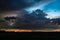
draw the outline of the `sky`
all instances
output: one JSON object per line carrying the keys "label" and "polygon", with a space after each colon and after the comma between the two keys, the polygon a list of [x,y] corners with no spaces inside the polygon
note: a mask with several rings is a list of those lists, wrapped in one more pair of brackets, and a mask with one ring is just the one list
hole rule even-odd
{"label": "sky", "polygon": [[45,10],[46,12],[50,17],[51,19],[52,17],[55,18],[60,17],[60,0],[56,0],[52,2],[47,5],[46,4],[43,8],[44,12]]}
{"label": "sky", "polygon": [[[60,16],[60,0],[26,0],[28,1],[24,0],[0,0],[0,12],[5,12],[11,11],[15,11],[19,10],[20,11],[22,9],[24,9],[30,13],[35,10],[38,9],[42,10],[46,13],[48,14],[47,18],[55,18]],[[3,13],[4,15],[6,14],[4,13]],[[1,16],[1,13],[0,14]],[[10,16],[10,13],[9,14]]]}
{"label": "sky", "polygon": [[[29,12],[32,12],[33,10],[40,9],[44,11],[44,12],[48,14],[47,18],[52,18],[50,19],[55,18],[56,18],[60,16],[60,0],[52,0],[48,1],[50,0],[46,1],[42,0],[44,1],[41,1],[41,3],[37,3],[37,7],[36,4],[32,9],[32,7],[25,9]],[[44,2],[44,3],[43,4],[43,2]],[[39,4],[39,5],[38,6],[38,4]]]}
{"label": "sky", "polygon": [[36,3],[41,1],[39,0],[0,0],[0,12],[3,11],[1,12],[6,11],[10,11],[19,10],[30,7],[34,5]]}
{"label": "sky", "polygon": [[43,9],[45,5],[46,5],[52,2],[52,0],[42,0],[39,2],[37,2],[32,6],[28,8],[26,8],[27,11],[32,12],[34,10],[39,9]]}
{"label": "sky", "polygon": [[[28,8],[36,4],[35,3],[37,3],[40,2],[41,0],[27,0],[27,1],[26,0],[0,0],[0,17],[2,17],[7,15],[10,16],[11,14],[12,16],[16,15],[16,13],[15,12],[17,11],[19,11],[26,8]],[[13,12],[14,12],[14,13]],[[15,13],[15,14],[14,14]],[[18,13],[17,14],[18,14]]]}
{"label": "sky", "polygon": [[[24,14],[21,13],[25,13],[25,11],[23,9],[24,9],[30,13],[33,11],[38,9],[43,10],[45,13],[49,15],[45,17],[52,19],[52,18],[57,18],[60,17],[60,0],[0,0],[0,18],[4,19],[4,17],[6,17],[6,16],[18,16],[18,17],[21,17],[22,19],[24,19]],[[19,23],[18,24],[17,26],[19,26]],[[21,14],[21,15],[20,15]],[[19,22],[19,21],[18,21]],[[34,22],[34,21],[33,22]],[[35,21],[36,22],[36,21]],[[43,23],[43,22],[42,23]]]}

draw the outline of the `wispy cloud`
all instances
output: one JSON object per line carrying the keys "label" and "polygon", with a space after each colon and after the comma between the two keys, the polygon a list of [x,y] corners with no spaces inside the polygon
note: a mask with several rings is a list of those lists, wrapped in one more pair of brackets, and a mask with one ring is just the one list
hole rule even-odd
{"label": "wispy cloud", "polygon": [[35,4],[35,5],[31,7],[26,9],[27,11],[32,12],[34,10],[39,9],[43,9],[44,6],[52,2],[54,0],[44,0],[40,1],[40,2]]}

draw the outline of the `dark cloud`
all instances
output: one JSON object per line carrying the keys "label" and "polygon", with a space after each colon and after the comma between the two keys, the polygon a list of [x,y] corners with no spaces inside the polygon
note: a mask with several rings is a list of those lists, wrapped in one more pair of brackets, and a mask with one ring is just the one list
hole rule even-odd
{"label": "dark cloud", "polygon": [[28,7],[32,6],[33,4],[40,1],[41,0],[32,0],[34,1],[30,0],[0,0],[0,11],[5,11],[10,10],[8,11],[13,10],[17,10]]}
{"label": "dark cloud", "polygon": [[44,12],[42,11],[44,10],[40,10],[38,9],[29,14],[27,11],[23,10],[21,10],[19,14],[15,24],[16,26],[15,27],[23,29],[40,29],[40,28],[44,26],[42,25],[46,25],[44,24],[50,20],[45,17],[46,16],[48,15]]}

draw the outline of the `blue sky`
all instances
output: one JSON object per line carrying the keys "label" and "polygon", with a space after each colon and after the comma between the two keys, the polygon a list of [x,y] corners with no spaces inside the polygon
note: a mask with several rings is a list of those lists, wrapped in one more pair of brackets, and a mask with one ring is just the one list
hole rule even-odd
{"label": "blue sky", "polygon": [[60,16],[60,0],[53,0],[46,2],[47,1],[43,2],[43,1],[39,3],[36,3],[38,4],[34,6],[26,9],[27,11],[32,12],[33,10],[40,9],[45,11],[48,15],[47,17],[50,18],[55,18]]}
{"label": "blue sky", "polygon": [[52,2],[47,5],[46,4],[43,8],[44,12],[45,10],[46,12],[49,16],[50,18],[54,17],[55,18],[60,16],[60,0],[56,0]]}

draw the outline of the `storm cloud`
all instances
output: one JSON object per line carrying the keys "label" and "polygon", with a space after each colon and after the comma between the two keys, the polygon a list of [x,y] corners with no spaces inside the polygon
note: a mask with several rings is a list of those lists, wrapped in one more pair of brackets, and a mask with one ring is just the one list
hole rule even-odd
{"label": "storm cloud", "polygon": [[33,5],[37,2],[40,2],[42,0],[0,0],[0,11],[7,11],[18,10],[29,7]]}

